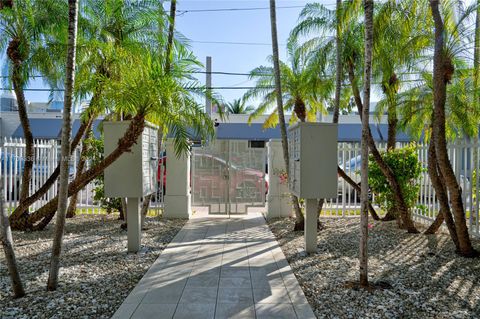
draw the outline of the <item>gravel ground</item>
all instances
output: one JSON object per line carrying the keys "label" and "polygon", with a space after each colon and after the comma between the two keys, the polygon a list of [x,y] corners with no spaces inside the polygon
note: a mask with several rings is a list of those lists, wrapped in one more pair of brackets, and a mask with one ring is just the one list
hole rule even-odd
{"label": "gravel ground", "polygon": [[[293,231],[293,219],[273,219],[269,224],[288,260],[309,302],[318,318],[480,318],[480,259],[469,259],[458,257],[454,252],[454,247],[447,234],[429,235],[411,235],[397,229],[395,222],[373,222],[369,237],[369,278],[373,281],[386,281],[392,285],[392,289],[375,291],[371,293],[361,290],[355,290],[345,287],[345,282],[358,280],[359,218],[336,219],[322,219],[326,228],[318,232],[318,253],[306,255],[303,249],[303,233]],[[480,250],[480,242],[476,239],[474,246]]]}
{"label": "gravel ground", "polygon": [[17,300],[12,299],[10,281],[6,267],[4,253],[0,248],[0,318],[110,318],[142,276],[184,224],[187,220],[164,220],[157,218],[147,218],[146,229],[143,234],[142,242],[144,249],[141,254],[131,255],[126,254],[126,231],[120,229],[121,222],[112,216],[79,216],[67,221],[60,272],[59,289],[54,292],[46,292],[46,285],[48,274],[54,225],[50,225],[46,231],[38,232],[14,232],[15,247],[22,278],[26,287],[27,296]]}

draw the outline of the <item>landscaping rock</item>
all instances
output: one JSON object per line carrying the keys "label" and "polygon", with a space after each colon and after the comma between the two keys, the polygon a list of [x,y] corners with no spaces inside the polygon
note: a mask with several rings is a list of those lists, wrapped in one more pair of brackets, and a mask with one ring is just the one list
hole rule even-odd
{"label": "landscaping rock", "polygon": [[[317,317],[326,318],[480,318],[480,259],[469,259],[458,256],[448,234],[442,233],[426,236],[422,234],[414,235],[405,233],[397,228],[396,222],[373,222],[373,226],[369,231],[369,278],[372,283],[380,284],[381,288],[370,292],[360,289],[346,288],[346,282],[359,281],[359,263],[358,259],[360,230],[358,218],[322,218],[325,228],[318,232],[318,253],[305,255],[301,253],[304,247],[303,232],[293,232],[294,219],[273,219],[269,224]],[[473,240],[474,246],[480,250],[480,240]]]}
{"label": "landscaping rock", "polygon": [[121,222],[114,216],[81,215],[67,221],[62,254],[58,290],[53,292],[46,291],[54,226],[53,222],[45,232],[13,232],[18,264],[27,295],[20,299],[12,299],[10,280],[5,264],[4,250],[0,250],[0,318],[110,318],[136,284],[166,246],[183,226],[187,220],[168,220],[147,217],[146,222],[148,230],[143,232],[142,245],[146,250],[140,254],[127,254],[127,240],[126,232],[120,229]]}

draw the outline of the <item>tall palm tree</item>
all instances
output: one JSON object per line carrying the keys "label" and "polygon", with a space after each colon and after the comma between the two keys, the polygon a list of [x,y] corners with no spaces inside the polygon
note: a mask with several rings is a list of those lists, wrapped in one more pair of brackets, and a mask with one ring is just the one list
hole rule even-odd
{"label": "tall palm tree", "polygon": [[250,105],[246,105],[246,103],[245,99],[239,98],[240,99],[235,99],[231,102],[224,104],[224,108],[226,113],[233,114],[250,114],[253,110],[254,112],[254,107]]}
{"label": "tall palm tree", "polygon": [[[11,83],[17,98],[19,117],[24,134],[25,142],[25,161],[20,192],[20,202],[24,201],[29,194],[34,155],[33,138],[27,112],[27,107],[24,90],[34,72],[45,71],[51,60],[48,55],[43,54],[46,36],[48,31],[58,28],[66,15],[61,10],[63,1],[38,0],[34,1],[13,1],[2,3],[0,10],[0,51],[6,50]],[[53,16],[57,17],[55,22],[50,18]],[[47,71],[44,75],[52,75]]]}
{"label": "tall palm tree", "polygon": [[375,80],[379,82],[384,98],[377,103],[376,113],[379,120],[386,112],[388,121],[387,149],[395,149],[398,119],[397,112],[397,100],[403,80],[408,80],[409,74],[419,64],[423,64],[423,55],[431,46],[431,32],[427,21],[419,20],[418,16],[425,13],[426,5],[416,0],[404,0],[400,1],[390,0],[381,4],[375,17],[375,32],[374,57],[376,62],[373,71]]}
{"label": "tall palm tree", "polygon": [[455,223],[459,247],[459,254],[466,257],[472,257],[480,255],[473,247],[470,240],[465,218],[465,211],[463,206],[461,190],[459,186],[450,161],[448,157],[446,131],[446,115],[445,108],[447,97],[447,84],[451,82],[455,70],[453,62],[453,53],[446,44],[445,37],[446,30],[445,25],[451,18],[453,2],[445,1],[443,10],[444,18],[440,12],[439,0],[429,0],[435,27],[435,40],[433,65],[433,76],[434,110],[432,124],[432,138],[434,145],[436,158],[438,162],[439,173],[440,178],[444,180],[445,184],[450,196],[453,213],[455,217]]}
{"label": "tall palm tree", "polygon": [[[335,74],[335,95],[333,106],[327,109],[333,109],[333,123],[338,123],[340,109],[350,110],[352,92],[350,88],[342,86],[346,65],[351,65],[351,60],[348,59],[351,52],[358,52],[361,48],[357,39],[362,36],[363,26],[356,22],[360,12],[361,1],[356,0],[346,3],[337,3],[337,7],[335,11],[327,8],[321,4],[317,3],[311,3],[307,4],[300,14],[300,20],[297,26],[295,26],[290,35],[290,43],[296,43],[301,39],[307,37],[306,41],[296,49],[306,55],[310,65],[322,67],[325,78],[328,78],[328,74]],[[354,181],[338,165],[337,170],[338,174],[360,195],[360,186]],[[373,219],[378,220],[380,219],[372,205],[369,203],[369,210]],[[324,202],[320,199],[318,210],[320,214]],[[337,33],[335,37],[328,36],[333,32]],[[313,72],[309,75],[316,78],[317,74]],[[311,38],[307,38],[312,34],[316,35]],[[335,65],[330,62],[335,60]]]}
{"label": "tall palm tree", "polygon": [[[114,81],[120,77],[119,65],[132,56],[141,55],[143,51],[159,42],[160,35],[159,30],[166,34],[162,23],[163,15],[158,6],[148,1],[133,2],[118,0],[101,1],[97,0],[89,0],[80,7],[79,28],[79,43],[77,57],[77,67],[75,95],[80,98],[91,98],[89,108],[83,112],[81,119],[81,125],[71,144],[71,150],[74,151],[76,147],[86,136],[95,118],[107,110],[108,105],[103,97],[104,85],[110,81]],[[23,224],[26,220],[21,213],[37,200],[43,196],[55,182],[60,173],[59,164],[51,175],[40,189],[20,203],[11,215],[10,220],[14,228],[24,229],[32,226]],[[49,70],[57,75],[57,79],[65,79],[65,73],[64,66],[67,60],[63,55],[66,38],[66,32],[60,30],[48,43],[49,51],[56,57],[57,63],[51,63]],[[76,194],[72,197],[69,209],[71,217],[75,210]],[[46,220],[37,226],[43,228],[51,220]],[[77,167],[82,168],[84,157],[80,156],[80,161]],[[83,172],[80,168],[78,174]],[[86,149],[85,144],[82,149]]]}
{"label": "tall palm tree", "polygon": [[[388,123],[387,150],[395,149],[398,124],[398,96],[404,81],[408,86],[409,72],[416,69],[416,64],[424,64],[421,59],[424,52],[430,48],[431,40],[431,33],[425,21],[420,21],[417,17],[422,15],[427,7],[417,0],[405,0],[399,1],[389,0],[379,6],[374,22],[375,30],[374,58],[375,62],[373,73],[374,79],[379,83],[383,98],[376,105],[375,113],[378,121],[386,114]],[[383,219],[387,221],[396,219],[400,222],[396,207],[389,209]]]}
{"label": "tall palm tree", "polygon": [[[321,64],[317,64],[316,61],[309,61],[304,53],[296,47],[295,43],[290,43],[288,47],[288,64],[279,60],[280,76],[280,81],[282,88],[282,105],[285,110],[292,111],[294,116],[291,121],[298,120],[302,122],[309,121],[315,121],[317,112],[325,112],[328,101],[332,91],[332,81],[321,76],[324,71]],[[247,91],[244,96],[246,100],[260,97],[263,99],[249,118],[253,119],[269,111],[275,103],[277,91],[275,85],[275,75],[274,68],[270,66],[261,66],[254,69],[250,72],[250,79],[256,79],[255,87]],[[278,116],[276,112],[272,112],[264,124],[267,128],[278,124]]]}
{"label": "tall palm tree", "polygon": [[[163,10],[158,9],[159,4],[147,1],[131,3],[119,0],[104,1],[90,0],[89,4],[82,6],[80,11],[79,26],[78,68],[76,94],[82,96],[92,94],[92,102],[88,112],[98,115],[104,112],[121,114],[132,118],[131,126],[116,150],[97,165],[78,175],[69,185],[69,197],[81,189],[121,155],[129,149],[143,129],[143,119],[152,117],[156,122],[164,127],[164,132],[171,131],[177,138],[177,150],[181,151],[189,148],[187,126],[195,128],[202,134],[209,132],[212,125],[199,110],[193,96],[201,92],[201,88],[193,80],[191,72],[196,70],[199,65],[194,56],[179,43],[176,44],[171,67],[171,77],[165,74],[165,60],[160,64],[153,56],[157,59],[161,40],[158,30],[162,30]],[[12,227],[19,229],[41,229],[47,225],[53,217],[59,199],[55,198],[36,211],[12,221]],[[140,83],[140,79],[151,79],[143,82],[158,87],[160,91],[149,89]],[[120,97],[119,92],[125,92],[124,87],[129,87],[132,91],[130,96]],[[157,75],[153,84],[150,76],[154,74],[162,74],[162,82]],[[145,101],[144,105],[137,104],[137,100]],[[153,98],[154,102],[144,100]],[[31,196],[30,199],[34,202],[35,198]]]}
{"label": "tall palm tree", "polygon": [[[271,25],[272,47],[272,51],[275,80],[275,94],[277,105],[277,110],[281,133],[283,154],[286,168],[287,170],[289,167],[289,162],[288,143],[286,127],[283,107],[282,92],[281,74],[279,58],[277,29],[276,12],[276,7],[275,0],[270,0],[270,19]],[[295,230],[304,229],[304,217],[299,207],[298,199],[295,195],[291,194],[292,204],[296,215]]]}
{"label": "tall palm tree", "polygon": [[66,74],[64,104],[63,115],[63,123],[61,137],[61,154],[60,181],[58,193],[58,204],[52,252],[50,269],[47,288],[50,291],[56,290],[58,285],[58,278],[60,258],[67,210],[68,194],[68,186],[70,147],[71,123],[71,117],[73,93],[75,78],[76,45],[77,37],[78,5],[78,0],[68,0],[69,15],[68,32],[67,55]]}
{"label": "tall palm tree", "polygon": [[361,216],[360,227],[361,231],[360,244],[360,286],[367,288],[369,286],[368,277],[368,205],[369,201],[368,196],[368,161],[366,160],[369,156],[369,147],[368,143],[369,135],[369,111],[372,68],[373,34],[373,0],[364,0],[365,24],[365,39],[364,94],[363,93],[364,103],[362,121],[362,132],[361,153],[362,157],[361,174]]}

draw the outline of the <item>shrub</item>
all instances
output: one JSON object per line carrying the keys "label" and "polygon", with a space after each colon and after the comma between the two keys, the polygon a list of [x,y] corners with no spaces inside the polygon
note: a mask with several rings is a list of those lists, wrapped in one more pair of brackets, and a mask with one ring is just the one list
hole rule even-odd
{"label": "shrub", "polygon": [[[392,150],[392,148],[386,152],[382,152],[382,157],[386,163],[391,169],[396,177],[402,191],[406,205],[409,209],[414,207],[418,198],[419,192],[419,186],[417,182],[423,169],[421,164],[418,160],[417,149],[416,144],[413,143],[405,147]],[[369,185],[373,193],[375,193],[375,201],[382,209],[390,211],[395,205],[394,194],[387,180],[371,155],[369,161]]]}
{"label": "shrub", "polygon": [[[121,200],[120,198],[111,198],[105,197],[104,186],[104,177],[103,173],[93,180],[94,188],[92,189],[93,195],[93,199],[95,204],[99,204],[103,208],[109,213],[113,211],[119,211],[122,209]],[[91,133],[86,142],[88,144],[88,148],[86,156],[89,162],[93,165],[97,165],[103,159],[104,147],[104,143],[103,139],[96,139]]]}

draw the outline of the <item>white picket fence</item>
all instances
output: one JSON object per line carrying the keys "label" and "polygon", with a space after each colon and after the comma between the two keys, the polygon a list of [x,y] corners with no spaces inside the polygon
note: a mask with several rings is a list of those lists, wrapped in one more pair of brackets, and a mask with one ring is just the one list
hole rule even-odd
{"label": "white picket fence", "polygon": [[[475,236],[480,237],[479,213],[480,198],[479,175],[474,172],[479,172],[480,164],[479,156],[475,158],[474,153],[480,154],[480,147],[478,143],[477,144],[464,140],[460,140],[448,146],[449,157],[459,184],[462,189],[462,196],[466,214],[467,222],[470,229],[470,233]],[[417,205],[413,210],[413,216],[418,221],[429,223],[434,220],[440,209],[435,193],[430,181],[427,170],[428,164],[427,154],[428,148],[428,144],[417,144],[418,157],[424,169],[418,181],[420,189]],[[337,198],[329,200],[325,204],[323,212],[323,216],[358,216],[360,209],[360,201],[354,189],[347,183],[339,177]],[[361,150],[359,143],[339,143],[338,150],[339,165],[344,169],[349,176],[357,182],[361,181],[359,173],[361,162],[360,158]],[[379,149],[384,150],[387,146],[384,144],[378,144]],[[398,147],[403,146],[399,142]]]}
{"label": "white picket fence", "polygon": [[[17,138],[4,138],[3,142],[0,146],[0,174],[3,178],[3,194],[6,201],[6,208],[10,213],[18,206],[18,202],[25,158],[25,143],[23,139]],[[34,140],[34,163],[32,173],[32,178],[29,193],[31,195],[40,188],[54,171],[57,166],[60,156],[61,149],[59,141],[55,140]],[[93,182],[88,184],[78,195],[77,208],[77,212],[84,214],[97,214],[104,213],[98,203],[93,200],[95,186]],[[31,206],[31,210],[38,209],[54,197],[56,196],[58,189],[58,183],[54,183],[45,195]],[[81,151],[80,145],[72,154],[71,166],[69,170],[69,177],[71,181],[77,175],[77,167]],[[151,208],[158,210],[162,205],[162,194],[157,192],[153,198]],[[88,161],[85,168],[89,167]]]}
{"label": "white picket fence", "polygon": [[[468,226],[472,235],[480,236],[479,215],[480,196],[479,175],[474,173],[479,171],[480,165],[479,155],[474,163],[474,153],[480,154],[480,146],[469,141],[459,140],[449,146],[449,156],[459,183],[463,191],[462,193]],[[5,138],[0,146],[0,173],[3,177],[3,189],[7,208],[11,211],[18,205],[18,201],[23,163],[25,155],[25,145],[22,139]],[[60,147],[57,140],[35,140],[35,154],[32,181],[30,189],[31,195],[46,181],[57,165],[60,154]],[[439,205],[426,170],[427,166],[427,145],[418,144],[418,156],[420,161],[425,169],[422,173],[418,182],[420,186],[420,192],[417,205],[414,209],[414,216],[417,221],[432,222],[439,211]],[[339,177],[337,198],[326,201],[323,212],[323,216],[358,216],[360,208],[358,195],[350,185]],[[340,165],[353,180],[360,182],[359,172],[361,163],[360,154],[361,154],[360,143],[338,143],[338,156]],[[79,194],[77,208],[80,212],[94,214],[101,213],[101,209],[93,200],[93,183],[89,183]],[[56,183],[41,199],[32,206],[33,210],[40,207],[56,195],[58,186]],[[74,151],[70,174],[71,178],[75,177],[80,151],[80,147]],[[163,202],[163,192],[157,191],[153,199],[152,205],[154,209],[160,209]],[[386,144],[379,144],[379,149],[385,149]],[[164,181],[162,176],[159,181]]]}

